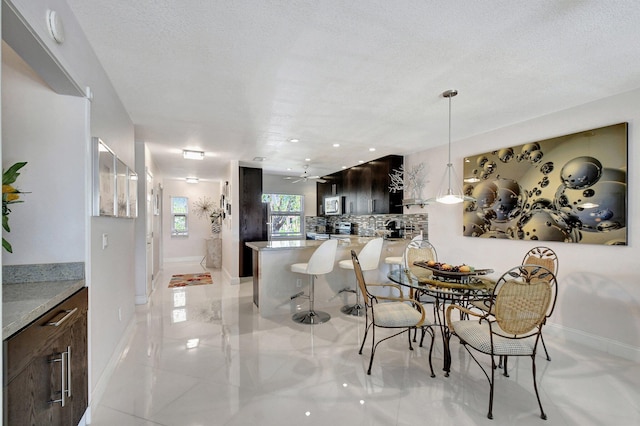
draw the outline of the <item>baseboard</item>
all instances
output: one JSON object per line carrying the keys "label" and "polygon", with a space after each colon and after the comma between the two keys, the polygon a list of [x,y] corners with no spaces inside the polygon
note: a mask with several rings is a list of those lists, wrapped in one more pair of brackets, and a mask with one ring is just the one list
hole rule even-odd
{"label": "baseboard", "polygon": [[163,261],[165,263],[187,262],[201,262],[203,258],[202,256],[188,256],[186,257],[180,257],[164,258]]}
{"label": "baseboard", "polygon": [[240,277],[236,276],[235,277],[230,274],[227,269],[223,267],[222,270],[222,272],[231,285],[237,285],[241,283]]}
{"label": "baseboard", "polygon": [[94,389],[90,392],[89,399],[89,406],[85,415],[87,424],[91,424],[91,412],[96,409],[99,404],[101,399],[123,353],[133,336],[136,328],[136,317],[135,314],[122,335],[121,339],[115,349],[112,356],[99,379]]}
{"label": "baseboard", "polygon": [[548,334],[571,342],[580,344],[590,348],[606,352],[606,353],[626,359],[635,362],[640,363],[640,348],[610,339],[581,331],[550,323],[544,329],[544,334]]}
{"label": "baseboard", "polygon": [[148,296],[142,295],[136,295],[135,298],[135,304],[138,305],[143,305],[147,304],[148,300],[149,300]]}

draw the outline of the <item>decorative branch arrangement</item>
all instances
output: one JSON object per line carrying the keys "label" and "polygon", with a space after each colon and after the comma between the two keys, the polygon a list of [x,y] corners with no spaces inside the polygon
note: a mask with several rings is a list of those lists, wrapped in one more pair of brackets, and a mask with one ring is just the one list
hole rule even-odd
{"label": "decorative branch arrangement", "polygon": [[398,169],[393,169],[389,176],[391,180],[391,184],[389,187],[389,193],[395,193],[404,190],[404,184],[403,179],[404,169],[402,164]]}
{"label": "decorative branch arrangement", "polygon": [[406,176],[406,187],[407,191],[411,193],[411,198],[416,199],[421,199],[422,195],[422,191],[425,185],[425,176],[424,163],[420,163],[419,165],[413,166]]}

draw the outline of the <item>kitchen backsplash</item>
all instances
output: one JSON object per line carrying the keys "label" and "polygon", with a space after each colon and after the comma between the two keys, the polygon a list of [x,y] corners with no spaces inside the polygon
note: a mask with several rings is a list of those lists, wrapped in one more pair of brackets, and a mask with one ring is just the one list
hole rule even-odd
{"label": "kitchen backsplash", "polygon": [[375,230],[386,230],[389,223],[395,229],[399,231],[400,237],[409,239],[421,233],[426,237],[428,236],[428,215],[426,214],[398,214],[376,215],[346,215],[326,217],[310,216],[305,217],[305,229],[306,233],[326,233],[330,234],[334,233],[334,227],[337,222],[348,222],[352,224],[352,234],[363,236],[375,236]]}

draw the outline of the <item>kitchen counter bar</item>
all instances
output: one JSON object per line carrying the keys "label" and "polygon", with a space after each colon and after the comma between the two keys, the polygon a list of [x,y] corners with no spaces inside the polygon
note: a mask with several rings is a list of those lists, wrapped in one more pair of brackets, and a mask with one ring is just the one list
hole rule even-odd
{"label": "kitchen counter bar", "polygon": [[[267,241],[247,242],[246,246],[253,250],[253,266],[254,302],[259,308],[261,317],[268,317],[280,314],[293,314],[298,310],[307,308],[308,300],[303,298],[291,299],[292,296],[303,291],[308,292],[309,276],[291,272],[290,265],[296,263],[306,263],[319,245],[324,242],[321,240],[288,240],[284,241]],[[315,307],[319,309],[330,306],[337,307],[356,302],[354,294],[349,292],[339,293],[344,288],[356,288],[354,271],[339,268],[338,264],[340,260],[350,259],[350,252],[353,248],[358,253],[371,238],[345,235],[339,242],[333,272],[318,277],[315,284]],[[364,274],[368,282],[387,282],[388,267],[384,263],[384,258],[390,256],[401,256],[409,240],[384,240],[378,271],[368,271]]]}
{"label": "kitchen counter bar", "polygon": [[85,286],[85,279],[75,280],[48,281],[25,283],[3,283],[2,287],[3,295],[2,313],[3,341],[38,318],[52,308]]}

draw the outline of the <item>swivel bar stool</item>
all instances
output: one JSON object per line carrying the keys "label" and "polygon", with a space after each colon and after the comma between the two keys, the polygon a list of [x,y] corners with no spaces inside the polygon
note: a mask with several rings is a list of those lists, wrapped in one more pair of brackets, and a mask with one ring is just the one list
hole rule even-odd
{"label": "swivel bar stool", "polygon": [[316,249],[307,263],[297,263],[291,265],[291,271],[298,273],[310,275],[310,285],[308,299],[309,297],[309,310],[296,313],[292,318],[295,322],[307,324],[320,324],[328,321],[331,317],[328,313],[314,310],[314,280],[317,275],[321,275],[329,273],[333,270],[334,266],[338,242],[335,238],[324,242]]}
{"label": "swivel bar stool", "polygon": [[[376,238],[371,240],[365,245],[357,256],[358,256],[359,261],[362,271],[377,270],[383,246],[383,238]],[[339,292],[347,291],[356,293],[356,303],[352,305],[346,305],[341,308],[341,311],[346,314],[356,316],[361,316],[364,312],[365,307],[359,303],[360,295],[358,283],[356,283],[355,291],[347,287]],[[338,264],[340,268],[345,269],[354,270],[353,262],[351,258],[346,260],[341,260]]]}

